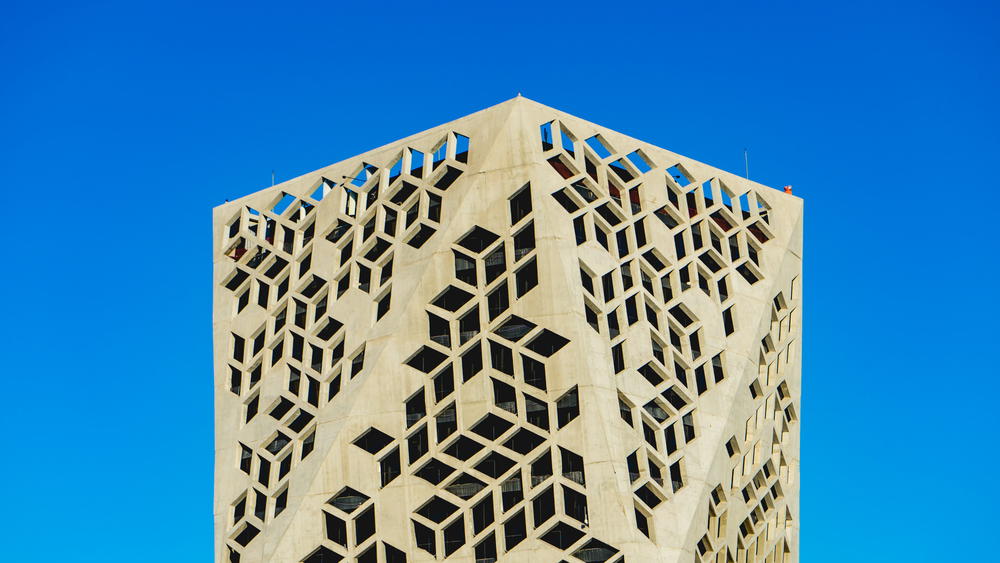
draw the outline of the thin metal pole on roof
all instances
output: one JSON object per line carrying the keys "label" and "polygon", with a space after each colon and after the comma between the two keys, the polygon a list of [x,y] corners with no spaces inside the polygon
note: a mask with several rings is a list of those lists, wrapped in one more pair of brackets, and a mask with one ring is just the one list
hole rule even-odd
{"label": "thin metal pole on roof", "polygon": [[275,174],[274,170],[272,170],[271,175],[271,186],[273,187],[275,184]]}
{"label": "thin metal pole on roof", "polygon": [[749,166],[748,149],[744,148],[745,170],[745,175],[748,180],[749,178]]}

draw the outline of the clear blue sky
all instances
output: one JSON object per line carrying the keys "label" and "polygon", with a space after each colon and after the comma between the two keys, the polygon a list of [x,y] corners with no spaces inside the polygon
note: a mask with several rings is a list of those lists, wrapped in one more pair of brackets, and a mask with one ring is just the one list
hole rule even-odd
{"label": "clear blue sky", "polygon": [[512,97],[517,93],[727,170],[743,170],[743,147],[750,147],[752,177],[770,185],[792,184],[806,202],[806,292],[802,486],[803,562],[988,560],[997,521],[997,344],[997,159],[1000,152],[1000,11],[994,2],[664,3],[628,8],[622,3],[505,2],[488,8],[480,3],[343,3],[86,2],[4,1],[0,5],[0,180],[6,205],[6,253],[0,282],[4,303],[1,422],[9,439],[0,466],[4,487],[1,523],[4,561],[210,561],[212,540],[211,207],[269,184],[271,171],[287,179]]}

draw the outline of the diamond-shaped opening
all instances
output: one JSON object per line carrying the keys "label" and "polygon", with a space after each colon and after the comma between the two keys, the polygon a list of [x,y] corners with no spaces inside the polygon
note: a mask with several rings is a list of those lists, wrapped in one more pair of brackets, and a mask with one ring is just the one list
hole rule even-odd
{"label": "diamond-shaped opening", "polygon": [[324,511],[326,534],[328,539],[345,547],[348,545],[347,530],[346,522],[342,519],[334,515]]}
{"label": "diamond-shaped opening", "polygon": [[493,414],[488,414],[471,428],[473,432],[481,436],[493,441],[514,425],[512,423]]}
{"label": "diamond-shaped opening", "polygon": [[431,460],[415,472],[416,475],[433,484],[437,485],[456,470],[452,467],[436,459],[432,458]]}
{"label": "diamond-shaped opening", "polygon": [[473,297],[471,293],[450,285],[434,299],[433,304],[438,307],[453,312],[455,312],[469,301]]}
{"label": "diamond-shaped opening", "polygon": [[434,522],[439,524],[456,511],[459,507],[435,495],[430,500],[417,510],[417,513]]}
{"label": "diamond-shaped opening", "polygon": [[573,556],[587,563],[603,563],[607,561],[616,554],[618,550],[599,540],[592,539],[574,552]]}
{"label": "diamond-shaped opening", "polygon": [[635,491],[635,495],[641,500],[650,508],[654,508],[664,500],[659,495],[655,493],[648,482]]}
{"label": "diamond-shaped opening", "polygon": [[480,253],[497,240],[499,236],[481,227],[477,226],[459,240],[458,244],[473,252]]}
{"label": "diamond-shaped opening", "polygon": [[442,363],[448,356],[434,349],[427,346],[422,346],[420,350],[408,359],[406,364],[425,373],[429,373]]}
{"label": "diamond-shaped opening", "polygon": [[550,357],[571,341],[545,328],[541,333],[530,341],[526,346],[532,351],[544,356]]}
{"label": "diamond-shaped opening", "polygon": [[407,244],[415,248],[419,248],[436,232],[433,228],[421,223],[420,228],[415,235],[410,238],[407,242]]}
{"label": "diamond-shaped opening", "polygon": [[343,557],[323,546],[321,546],[315,550],[302,560],[302,563],[336,563],[344,559]]}
{"label": "diamond-shaped opening", "polygon": [[536,325],[520,317],[513,315],[502,324],[499,328],[495,330],[496,334],[512,342],[517,342],[533,329]]}
{"label": "diamond-shaped opening", "polygon": [[533,450],[545,442],[544,438],[524,428],[523,428],[503,444],[504,446],[522,455],[526,454]]}
{"label": "diamond-shaped opening", "polygon": [[570,525],[560,522],[542,536],[542,540],[560,549],[565,550],[581,539],[585,534],[581,531]]}
{"label": "diamond-shaped opening", "polygon": [[467,473],[464,473],[444,487],[447,491],[463,499],[468,499],[474,496],[486,487],[485,483]]}
{"label": "diamond-shaped opening", "polygon": [[493,452],[475,466],[476,470],[495,479],[498,478],[515,465],[515,462],[506,457],[495,452]]}
{"label": "diamond-shaped opening", "polygon": [[350,514],[370,498],[369,497],[349,487],[345,487],[336,495],[327,502],[329,504]]}
{"label": "diamond-shaped opening", "polygon": [[235,538],[235,541],[240,545],[244,547],[246,546],[259,534],[260,530],[251,524],[247,524]]}
{"label": "diamond-shaped opening", "polygon": [[461,460],[466,461],[485,447],[478,442],[465,436],[461,436],[447,447],[444,451],[447,455],[454,457]]}
{"label": "diamond-shaped opening", "polygon": [[367,430],[352,443],[371,454],[376,454],[393,441],[392,437],[373,427]]}

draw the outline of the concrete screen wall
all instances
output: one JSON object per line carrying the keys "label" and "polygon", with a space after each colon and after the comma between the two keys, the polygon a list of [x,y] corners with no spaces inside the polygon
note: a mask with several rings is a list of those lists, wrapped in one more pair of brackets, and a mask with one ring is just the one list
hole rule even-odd
{"label": "concrete screen wall", "polygon": [[215,509],[216,562],[627,561],[797,562],[802,214],[802,200],[519,97],[214,209],[216,456]]}

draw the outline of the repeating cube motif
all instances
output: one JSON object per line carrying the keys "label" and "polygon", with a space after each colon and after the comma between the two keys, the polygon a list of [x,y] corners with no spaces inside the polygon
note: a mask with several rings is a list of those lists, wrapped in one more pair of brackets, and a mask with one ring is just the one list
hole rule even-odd
{"label": "repeating cube motif", "polygon": [[801,200],[521,98],[516,99],[222,206],[215,210],[216,560],[232,562],[604,561],[797,561]]}

